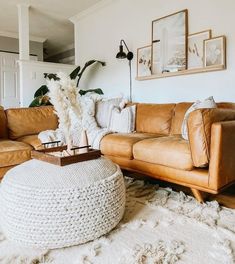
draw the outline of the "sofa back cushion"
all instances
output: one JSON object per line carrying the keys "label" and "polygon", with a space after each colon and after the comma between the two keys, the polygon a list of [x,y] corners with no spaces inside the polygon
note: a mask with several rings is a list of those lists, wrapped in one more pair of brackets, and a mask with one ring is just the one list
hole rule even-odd
{"label": "sofa back cushion", "polygon": [[216,103],[218,108],[225,109],[231,109],[235,110],[235,103],[229,102],[218,102],[220,103]]}
{"label": "sofa back cushion", "polygon": [[16,139],[24,136],[37,134],[45,130],[55,130],[58,126],[58,120],[56,115],[52,106],[42,106],[44,107],[24,108],[10,109],[6,110],[7,120],[8,120],[9,138],[12,139]]}
{"label": "sofa back cushion", "polygon": [[208,166],[210,159],[210,153],[211,131],[211,127],[213,123],[224,121],[228,121],[235,120],[235,110],[227,109],[215,108],[213,109],[200,109],[190,113],[187,124],[188,126],[188,134],[192,157],[193,162],[195,167],[204,167]]}
{"label": "sofa back cushion", "polygon": [[169,135],[171,126],[172,118],[174,112],[175,104],[138,104],[137,106],[136,119],[136,130],[137,132],[146,133],[156,133],[164,135]]}
{"label": "sofa back cushion", "polygon": [[[173,135],[177,135],[181,134],[181,131],[182,125],[186,111],[191,107],[193,103],[191,102],[184,102],[176,104],[172,121],[172,124],[170,134]],[[216,104],[218,108],[227,109],[234,109],[235,111],[235,103],[227,102],[222,102],[220,103],[216,103]]]}
{"label": "sofa back cushion", "polygon": [[0,138],[7,138],[7,123],[6,114],[5,116],[4,108],[0,106]]}
{"label": "sofa back cushion", "polygon": [[181,135],[181,129],[185,114],[187,110],[191,107],[193,103],[187,102],[184,102],[176,104],[174,111],[174,116],[173,114],[171,129],[170,134],[173,135]]}

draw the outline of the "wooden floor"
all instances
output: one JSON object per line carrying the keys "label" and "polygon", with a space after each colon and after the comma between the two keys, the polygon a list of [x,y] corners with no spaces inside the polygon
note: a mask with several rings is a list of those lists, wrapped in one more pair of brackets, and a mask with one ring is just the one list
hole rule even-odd
{"label": "wooden floor", "polygon": [[[230,208],[235,209],[235,185],[233,185],[221,193],[217,195],[207,194],[206,195],[205,201],[211,201],[216,200],[221,205]],[[176,191],[182,191],[188,195],[193,195],[190,189],[186,187],[175,184],[174,184],[153,179],[147,176],[143,177],[143,175],[138,174],[125,171],[123,173],[128,176],[139,179],[146,180],[154,184],[159,184],[159,186],[164,187],[169,187]]]}

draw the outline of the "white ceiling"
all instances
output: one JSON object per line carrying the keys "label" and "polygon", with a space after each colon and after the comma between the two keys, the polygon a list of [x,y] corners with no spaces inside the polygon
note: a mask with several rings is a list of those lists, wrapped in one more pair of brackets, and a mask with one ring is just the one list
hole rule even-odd
{"label": "white ceiling", "polygon": [[0,19],[0,31],[10,32],[13,33],[17,33],[18,29],[17,4],[21,3],[25,3],[30,4],[30,35],[47,39],[45,46],[50,54],[55,54],[56,52],[61,50],[68,45],[72,45],[74,41],[74,37],[73,24],[68,19],[73,16],[82,11],[90,7],[101,0],[0,0],[0,8],[1,12]]}

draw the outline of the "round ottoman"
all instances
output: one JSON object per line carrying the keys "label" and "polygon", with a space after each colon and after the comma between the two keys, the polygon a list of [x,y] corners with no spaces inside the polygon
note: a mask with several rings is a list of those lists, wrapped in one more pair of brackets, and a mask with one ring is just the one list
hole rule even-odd
{"label": "round ottoman", "polygon": [[117,225],[123,216],[125,207],[125,188],[123,176],[119,167],[106,158],[101,158],[61,167],[36,160],[30,160],[10,170],[5,176],[0,186],[0,222],[1,228],[8,239],[18,242],[28,246],[49,249],[65,247],[76,245],[95,239],[107,233]]}

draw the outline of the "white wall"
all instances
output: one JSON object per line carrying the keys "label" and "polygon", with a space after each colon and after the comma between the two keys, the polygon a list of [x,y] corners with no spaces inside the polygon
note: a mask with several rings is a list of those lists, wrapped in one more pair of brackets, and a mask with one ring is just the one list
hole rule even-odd
{"label": "white wall", "polygon": [[65,72],[69,74],[74,70],[76,66],[72,65],[53,63],[43,62],[23,61],[19,61],[20,75],[20,102],[21,107],[28,107],[31,102],[32,102],[33,98],[33,96],[36,90],[46,83],[44,76],[44,73],[50,73]]}
{"label": "white wall", "polygon": [[[19,40],[15,38],[0,36],[0,49],[1,51],[10,52],[19,52]],[[43,44],[42,42],[30,41],[30,54],[37,55],[39,61],[43,61]]]}
{"label": "white wall", "polygon": [[112,95],[122,93],[128,96],[129,75],[128,62],[115,59],[119,44],[120,39],[124,38],[135,56],[133,63],[133,80],[136,75],[136,49],[151,43],[151,21],[161,17],[186,8],[189,10],[189,34],[207,29],[212,29],[213,36],[221,35],[223,34],[227,36],[227,70],[219,72],[204,73],[200,74],[174,77],[147,81],[133,81],[133,100],[141,102],[168,102],[191,101],[213,95],[217,101],[235,101],[235,12],[235,0],[121,0],[114,0],[112,3],[91,12],[87,11],[85,16],[76,16],[79,18],[75,24],[75,37],[76,61],[79,65],[92,58],[103,60],[107,63],[106,67],[95,70],[95,66],[85,77],[84,75],[80,86],[83,88],[92,88],[99,87],[103,89],[106,95]]}

